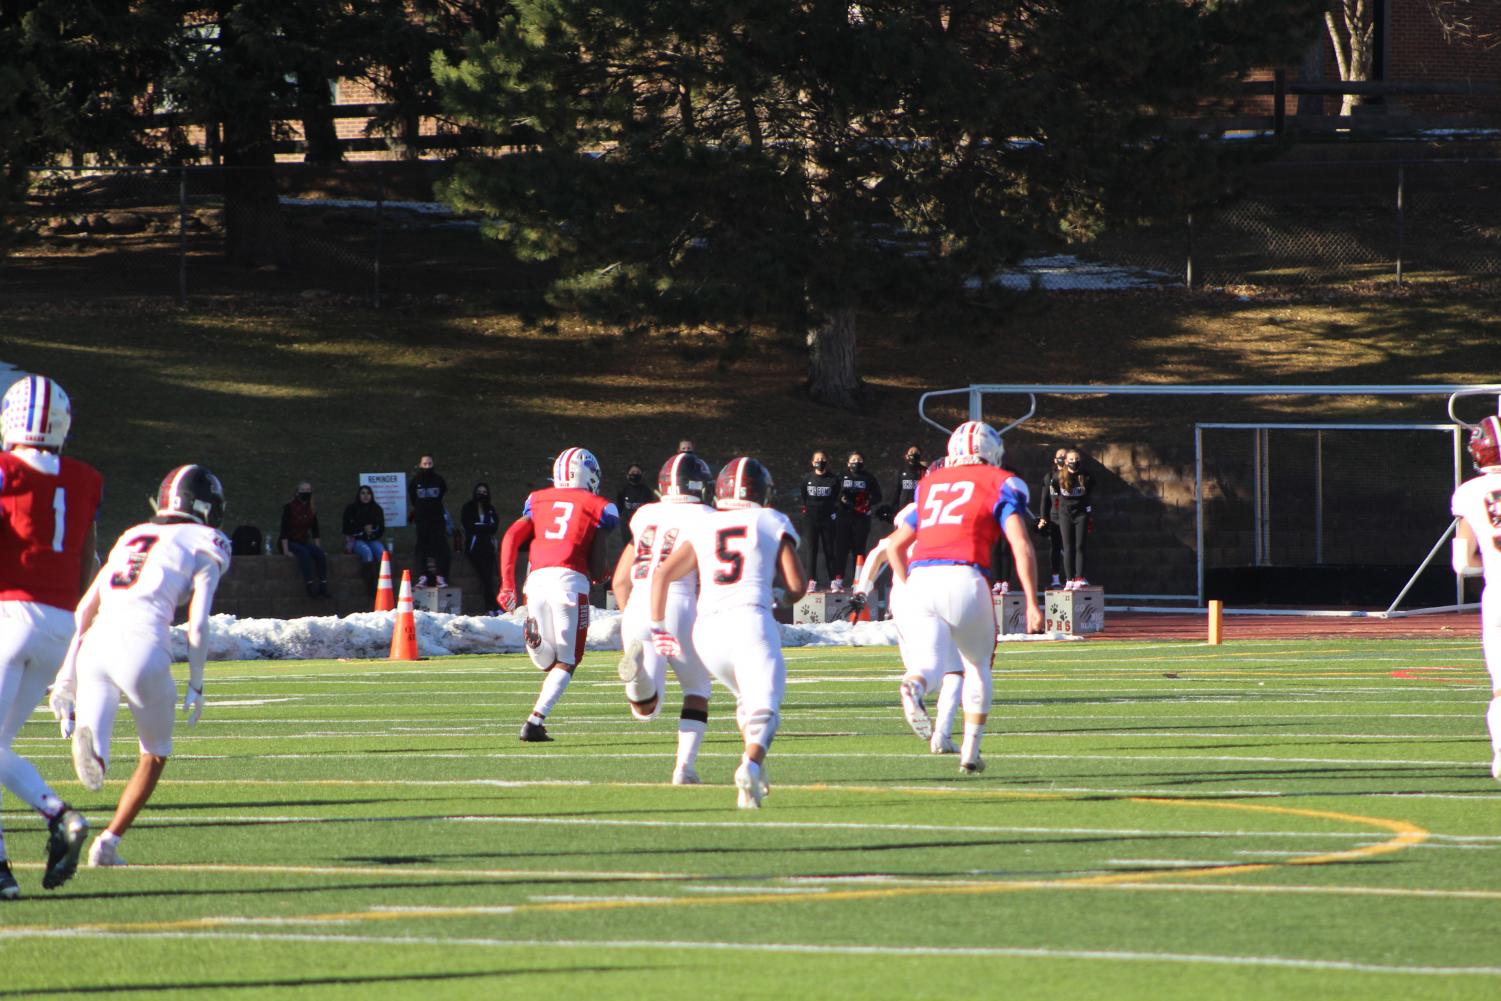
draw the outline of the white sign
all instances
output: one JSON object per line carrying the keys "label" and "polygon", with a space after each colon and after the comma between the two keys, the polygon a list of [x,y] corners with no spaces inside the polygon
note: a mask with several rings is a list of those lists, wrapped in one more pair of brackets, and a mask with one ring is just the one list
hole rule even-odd
{"label": "white sign", "polygon": [[408,523],[407,494],[407,478],[405,472],[392,472],[388,473],[360,473],[358,485],[371,487],[374,499],[383,508],[387,528],[405,527]]}

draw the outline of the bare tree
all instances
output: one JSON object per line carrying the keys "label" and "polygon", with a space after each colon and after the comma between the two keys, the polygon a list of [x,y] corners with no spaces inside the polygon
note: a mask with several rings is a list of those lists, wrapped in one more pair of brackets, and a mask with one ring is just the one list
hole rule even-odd
{"label": "bare tree", "polygon": [[[1373,8],[1378,0],[1330,0],[1323,15],[1335,55],[1341,80],[1345,82],[1362,82],[1370,80],[1374,54],[1375,21]],[[1352,106],[1362,102],[1357,95],[1344,94],[1340,115],[1350,115]]]}
{"label": "bare tree", "polygon": [[1440,27],[1447,42],[1460,47],[1489,51],[1501,45],[1501,0],[1427,0],[1428,9]]}

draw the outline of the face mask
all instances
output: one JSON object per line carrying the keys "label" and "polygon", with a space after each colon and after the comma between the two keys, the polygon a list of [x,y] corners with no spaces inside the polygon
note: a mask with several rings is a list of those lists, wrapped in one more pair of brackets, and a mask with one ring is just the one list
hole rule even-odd
{"label": "face mask", "polygon": [[822,472],[827,468],[827,462],[819,461],[812,464],[815,471]]}
{"label": "face mask", "polygon": [[920,463],[920,455],[915,453],[907,455],[906,460],[909,465],[915,466]]}
{"label": "face mask", "polygon": [[490,496],[488,492],[482,491],[477,493],[477,498],[481,500],[488,500],[489,496]]}
{"label": "face mask", "polygon": [[643,474],[638,473],[628,474],[628,481],[633,484],[640,484],[643,479]]}
{"label": "face mask", "polygon": [[857,462],[849,463],[849,470],[851,473],[858,474],[863,470],[863,463]]}
{"label": "face mask", "polygon": [[296,496],[301,502],[306,503],[310,501],[312,496],[312,492],[299,492]]}
{"label": "face mask", "polygon": [[1078,461],[1066,461],[1066,467],[1071,471],[1077,470],[1078,466]]}

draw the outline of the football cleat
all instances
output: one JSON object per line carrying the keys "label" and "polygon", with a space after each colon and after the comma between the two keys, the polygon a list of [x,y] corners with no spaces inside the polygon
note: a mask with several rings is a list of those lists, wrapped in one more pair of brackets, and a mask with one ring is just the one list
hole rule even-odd
{"label": "football cleat", "polygon": [[98,792],[104,787],[106,769],[104,763],[95,750],[91,728],[87,726],[78,726],[72,737],[72,755],[75,772],[83,786],[89,791]]}
{"label": "football cleat", "polygon": [[33,375],[25,377],[12,384],[0,400],[0,437],[5,448],[28,447],[61,450],[68,436],[71,423],[71,408],[68,396],[56,382],[46,377]]}
{"label": "football cleat", "polygon": [[118,842],[107,842],[101,837],[95,839],[91,845],[87,863],[91,867],[122,867],[128,864],[118,852]]}
{"label": "football cleat", "polygon": [[774,486],[770,471],[757,459],[746,457],[732,459],[720,472],[715,485],[715,506],[721,509],[745,508],[769,505],[773,496]]}
{"label": "football cleat", "polygon": [[737,806],[741,809],[759,809],[765,792],[762,782],[760,767],[751,761],[743,761],[736,771],[734,778],[737,790]]}
{"label": "football cleat", "polygon": [[693,765],[678,765],[673,772],[671,780],[671,785],[696,785],[701,784],[701,779]]}
{"label": "football cleat", "polygon": [[212,473],[201,465],[184,465],[174,469],[162,480],[154,504],[156,515],[153,521],[160,523],[189,520],[212,527],[219,527],[223,521],[226,503],[221,481]]}
{"label": "football cleat", "polygon": [[665,502],[684,503],[713,503],[714,478],[709,466],[695,454],[680,452],[668,459],[659,472],[658,491],[661,500]]}
{"label": "football cleat", "polygon": [[594,455],[585,448],[573,447],[565,450],[556,457],[553,467],[553,487],[584,489],[597,494],[601,478],[600,467]]}
{"label": "football cleat", "polygon": [[622,682],[629,685],[636,679],[643,667],[643,661],[644,643],[639,638],[630,640],[625,647],[617,668],[619,677]]}
{"label": "football cleat", "polygon": [[8,861],[0,861],[0,900],[14,900],[20,896],[20,887],[13,874]]}
{"label": "football cleat", "polygon": [[519,739],[523,742],[551,742],[555,739],[548,734],[544,724],[535,724],[527,721],[520,730]]}
{"label": "football cleat", "polygon": [[82,815],[65,804],[63,808],[48,824],[49,834],[47,845],[48,857],[42,883],[44,889],[54,889],[66,883],[75,873],[83,845],[88,833],[88,823]]}
{"label": "football cleat", "polygon": [[950,436],[947,449],[947,465],[983,463],[1000,467],[1004,454],[1004,446],[1000,437],[993,427],[981,421],[965,421]]}
{"label": "football cleat", "polygon": [[929,740],[933,734],[932,723],[923,701],[925,692],[918,682],[903,679],[899,687],[901,701],[905,719],[913,731],[920,739]]}
{"label": "football cleat", "polygon": [[930,753],[935,754],[958,754],[958,749],[953,742],[951,736],[941,732],[935,731],[930,741]]}
{"label": "football cleat", "polygon": [[1489,416],[1473,427],[1468,443],[1468,448],[1475,466],[1480,471],[1485,472],[1501,470],[1501,418]]}
{"label": "football cleat", "polygon": [[984,760],[980,754],[976,753],[971,757],[963,758],[960,762],[959,770],[961,774],[978,774],[984,772],[986,767]]}

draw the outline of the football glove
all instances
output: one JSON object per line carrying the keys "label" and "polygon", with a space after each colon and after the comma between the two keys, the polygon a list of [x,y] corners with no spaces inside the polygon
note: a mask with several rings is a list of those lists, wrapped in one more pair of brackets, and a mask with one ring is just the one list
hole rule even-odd
{"label": "football glove", "polygon": [[71,737],[75,726],[75,706],[74,693],[70,687],[58,685],[52,688],[49,698],[49,707],[58,721],[61,735],[65,739]]}
{"label": "football glove", "polygon": [[862,591],[857,590],[851,593],[849,600],[849,608],[852,613],[857,613],[862,610],[866,606],[868,599],[866,594]]}
{"label": "football glove", "polygon": [[513,589],[503,588],[496,594],[496,601],[502,611],[509,613],[515,610],[518,605],[517,594]]}
{"label": "football glove", "polygon": [[681,643],[673,634],[666,629],[663,623],[652,623],[651,638],[654,649],[662,656],[671,659],[681,658],[682,650]]}
{"label": "football glove", "polygon": [[196,724],[200,719],[205,703],[202,689],[194,689],[190,683],[185,694],[182,708],[186,716],[186,723],[191,726]]}

